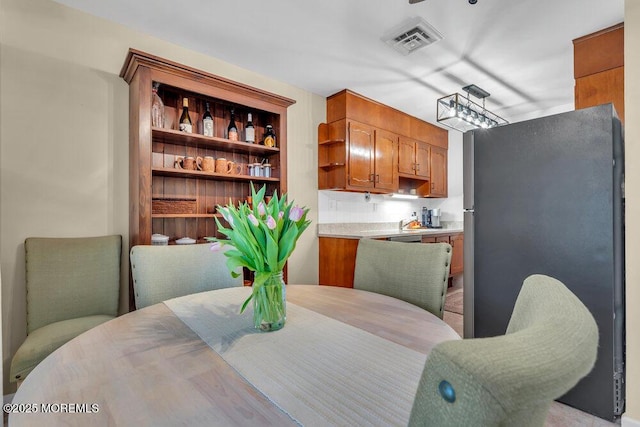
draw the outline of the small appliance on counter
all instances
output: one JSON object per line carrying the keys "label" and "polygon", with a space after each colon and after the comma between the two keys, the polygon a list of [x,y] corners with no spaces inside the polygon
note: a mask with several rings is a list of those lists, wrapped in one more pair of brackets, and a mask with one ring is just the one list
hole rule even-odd
{"label": "small appliance on counter", "polygon": [[428,209],[424,206],[422,209],[422,226],[429,228],[442,228],[441,223],[440,225],[441,212],[439,208],[433,209]]}

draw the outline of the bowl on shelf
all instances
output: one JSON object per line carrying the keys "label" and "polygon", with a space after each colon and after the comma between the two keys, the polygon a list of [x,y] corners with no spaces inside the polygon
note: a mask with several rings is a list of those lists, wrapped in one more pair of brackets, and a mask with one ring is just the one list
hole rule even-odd
{"label": "bowl on shelf", "polygon": [[151,244],[161,246],[168,245],[169,237],[161,234],[152,234],[151,239]]}
{"label": "bowl on shelf", "polygon": [[180,239],[178,239],[176,240],[176,244],[180,245],[189,244],[195,244],[196,242],[196,240],[188,237],[184,237]]}

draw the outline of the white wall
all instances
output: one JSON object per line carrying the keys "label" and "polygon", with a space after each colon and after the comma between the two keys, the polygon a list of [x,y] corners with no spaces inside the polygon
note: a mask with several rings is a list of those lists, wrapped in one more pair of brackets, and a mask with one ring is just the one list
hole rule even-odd
{"label": "white wall", "polygon": [[450,129],[449,134],[448,167],[448,198],[442,199],[432,199],[422,198],[415,200],[403,200],[393,199],[388,196],[372,194],[370,200],[366,201],[363,193],[357,193],[330,191],[324,190],[319,192],[318,201],[319,223],[387,222],[398,221],[407,217],[413,212],[420,213],[423,206],[431,209],[440,207],[442,214],[442,221],[463,221],[462,207],[462,133]]}
{"label": "white wall", "polygon": [[[288,187],[290,197],[311,209],[310,220],[317,223],[317,125],[325,120],[325,100],[321,97],[206,56],[71,9],[48,0],[1,0],[0,5],[0,141],[0,262],[2,274],[2,343],[4,372],[8,373],[11,358],[25,337],[26,321],[23,242],[27,236],[77,236],[121,234],[128,243],[128,85],[118,76],[127,52],[131,47],[297,100],[288,110]],[[294,283],[318,283],[318,260],[317,237],[311,228],[301,238],[289,264],[289,282]],[[127,307],[128,244],[124,243],[123,263],[122,307]],[[5,393],[10,392],[5,374]]]}

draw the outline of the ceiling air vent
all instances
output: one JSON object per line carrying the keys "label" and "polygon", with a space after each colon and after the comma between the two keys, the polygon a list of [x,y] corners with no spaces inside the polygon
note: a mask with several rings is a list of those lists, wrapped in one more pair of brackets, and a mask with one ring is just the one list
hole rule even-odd
{"label": "ceiling air vent", "polygon": [[415,17],[404,22],[386,34],[383,39],[387,44],[405,55],[407,55],[419,49],[427,46],[443,38],[439,32],[428,23],[421,18]]}

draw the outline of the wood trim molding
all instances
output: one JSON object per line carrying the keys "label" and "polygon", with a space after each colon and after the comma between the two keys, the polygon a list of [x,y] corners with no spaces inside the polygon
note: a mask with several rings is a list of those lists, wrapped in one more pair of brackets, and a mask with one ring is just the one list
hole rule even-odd
{"label": "wood trim molding", "polygon": [[286,108],[296,102],[295,100],[288,98],[230,80],[162,58],[134,49],[130,48],[120,73],[120,76],[128,83],[130,83],[139,66],[146,66],[179,76],[185,78],[193,79],[194,75],[208,85],[215,86],[228,91],[263,100],[276,105]]}
{"label": "wood trim molding", "polygon": [[574,78],[576,79],[608,70],[624,66],[624,22],[611,27],[589,34],[573,40],[574,48]]}

